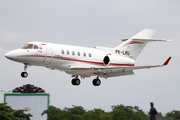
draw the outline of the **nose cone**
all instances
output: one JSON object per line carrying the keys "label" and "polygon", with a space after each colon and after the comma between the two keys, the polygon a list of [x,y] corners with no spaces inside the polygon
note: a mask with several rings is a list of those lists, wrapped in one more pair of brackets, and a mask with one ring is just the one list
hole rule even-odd
{"label": "nose cone", "polygon": [[18,60],[18,56],[19,54],[17,53],[20,53],[16,50],[12,50],[14,51],[11,51],[5,54],[5,57],[11,60],[15,60],[14,61]]}

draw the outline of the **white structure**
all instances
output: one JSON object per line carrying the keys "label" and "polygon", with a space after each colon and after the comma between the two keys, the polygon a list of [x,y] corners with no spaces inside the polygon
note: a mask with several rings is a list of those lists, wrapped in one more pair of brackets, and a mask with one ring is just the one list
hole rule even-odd
{"label": "white structure", "polygon": [[45,120],[47,119],[47,115],[43,115],[42,117],[41,113],[43,113],[43,111],[48,109],[49,107],[49,94],[45,93],[30,94],[14,93],[5,93],[4,96],[4,103],[6,103],[14,109],[24,109],[28,110],[27,113],[29,113],[33,115],[33,117],[31,117],[31,120]]}

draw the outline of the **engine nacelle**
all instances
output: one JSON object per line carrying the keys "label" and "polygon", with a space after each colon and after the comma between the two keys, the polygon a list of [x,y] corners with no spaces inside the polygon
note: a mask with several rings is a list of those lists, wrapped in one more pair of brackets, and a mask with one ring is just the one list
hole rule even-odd
{"label": "engine nacelle", "polygon": [[109,65],[110,60],[109,56],[105,56],[103,60],[104,65]]}
{"label": "engine nacelle", "polygon": [[105,66],[134,66],[135,62],[133,59],[125,57],[113,55],[107,55],[103,58],[103,62]]}

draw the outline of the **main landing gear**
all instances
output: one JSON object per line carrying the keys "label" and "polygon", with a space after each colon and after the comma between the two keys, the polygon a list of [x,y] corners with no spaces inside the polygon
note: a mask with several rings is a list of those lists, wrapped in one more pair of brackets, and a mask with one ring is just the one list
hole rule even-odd
{"label": "main landing gear", "polygon": [[75,79],[71,79],[73,80],[71,81],[73,85],[79,86],[78,85],[80,84],[80,80],[77,78],[73,78]]}
{"label": "main landing gear", "polygon": [[[71,84],[72,82],[72,85],[76,86],[80,85],[80,81],[81,82],[78,78],[77,76],[76,78],[72,79]],[[102,83],[101,82],[99,78],[98,76],[97,78],[92,81],[92,83],[94,86],[98,86]]]}
{"label": "main landing gear", "polygon": [[21,77],[26,78],[28,75],[27,71],[28,65],[26,63],[24,67],[24,72],[21,73]]}
{"label": "main landing gear", "polygon": [[99,78],[98,76],[97,78],[92,81],[92,82],[94,86],[98,86],[102,83],[101,82]]}

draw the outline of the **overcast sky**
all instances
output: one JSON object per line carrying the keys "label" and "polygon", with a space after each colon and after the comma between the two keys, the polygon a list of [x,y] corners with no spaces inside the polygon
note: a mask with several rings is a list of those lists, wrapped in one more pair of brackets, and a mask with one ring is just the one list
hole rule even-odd
{"label": "overcast sky", "polygon": [[[0,90],[8,91],[26,84],[31,84],[43,88],[46,92],[50,94],[50,104],[60,108],[69,107],[73,105],[82,106],[87,110],[91,110],[95,108],[100,108],[111,112],[111,106],[121,104],[133,106],[139,106],[143,111],[148,112],[150,108],[150,102],[154,102],[158,112],[166,113],[172,110],[180,110],[180,63],[180,42],[179,38],[180,34],[180,0],[104,0],[33,0],[29,1],[21,0],[0,0],[0,58],[1,64],[0,71]],[[157,29],[157,31],[153,38],[166,39],[170,39],[174,42],[153,42],[148,44],[138,58],[137,57],[136,65],[146,65],[163,64],[166,59],[170,56],[173,56],[168,66],[160,68],[137,70],[133,76],[116,77],[107,79],[101,78],[102,84],[98,87],[92,86],[92,81],[95,77],[83,79],[78,87],[71,84],[71,76],[63,72],[56,70],[53,71],[42,67],[36,67],[32,66],[28,68],[29,77],[25,79],[21,78],[20,74],[23,70],[24,65],[9,60],[4,57],[4,54],[10,51],[21,47],[30,41],[39,41],[90,47],[98,46],[111,47],[115,47],[120,44],[122,39],[131,37],[145,28]],[[0,104],[4,101],[3,97],[4,93],[0,92]]]}

